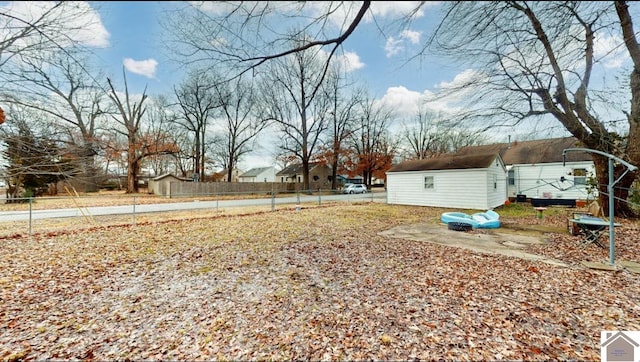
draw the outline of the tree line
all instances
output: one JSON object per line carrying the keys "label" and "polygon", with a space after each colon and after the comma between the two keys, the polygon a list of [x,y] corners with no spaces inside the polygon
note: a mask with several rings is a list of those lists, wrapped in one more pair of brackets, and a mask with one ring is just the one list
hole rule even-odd
{"label": "tree line", "polygon": [[[439,20],[416,57],[436,53],[469,70],[466,78],[441,90],[430,102],[446,99],[458,109],[456,113],[432,114],[428,105],[411,116],[401,116],[368,94],[366,87],[351,79],[339,60],[344,44],[364,23],[381,17],[374,1],[355,2],[300,2],[283,4],[279,2],[190,2],[162,17],[172,55],[189,69],[189,75],[167,95],[128,94],[125,72],[120,85],[91,67],[91,53],[68,34],[83,27],[82,7],[63,2],[46,4],[42,15],[23,20],[8,12],[0,13],[5,34],[0,45],[1,104],[7,117],[2,129],[8,163],[5,172],[16,186],[19,174],[49,178],[63,177],[89,180],[107,173],[114,165],[128,172],[127,192],[135,192],[141,166],[150,165],[160,172],[173,168],[183,174],[196,173],[203,179],[212,164],[231,169],[257,145],[258,136],[273,131],[279,163],[299,162],[305,167],[304,183],[308,184],[308,164],[319,160],[335,166],[334,171],[360,174],[368,181],[398,159],[428,157],[456,149],[458,143],[482,143],[482,131],[507,127],[560,128],[577,138],[584,147],[610,154],[639,166],[640,162],[640,48],[633,25],[634,3],[557,1],[441,2]],[[616,165],[614,177],[620,177],[615,197],[615,213],[625,216],[634,215],[626,202],[637,172],[625,173],[624,165]],[[416,17],[430,5],[421,1],[389,23],[399,30],[410,29]],[[607,158],[594,154],[602,207],[607,210]],[[595,72],[614,72],[604,64],[613,52],[630,59],[630,67],[615,68],[618,78],[598,76]],[[46,166],[40,173],[29,172],[35,166]],[[390,29],[378,22],[382,36]],[[608,43],[614,43],[603,55],[602,48]]]}
{"label": "tree line", "polygon": [[[640,165],[640,48],[633,22],[638,15],[637,3],[624,1],[479,1],[447,1],[439,4],[439,19],[414,59],[436,54],[469,71],[455,83],[447,85],[432,101],[458,99],[452,105],[460,111],[447,115],[448,124],[464,125],[464,129],[500,130],[504,126],[527,128],[534,134],[553,128],[558,128],[575,137],[582,147],[601,152],[593,155],[602,208],[608,210],[608,158],[602,154],[613,155],[636,166]],[[190,15],[172,24],[190,37],[174,38],[179,54],[186,58],[204,58],[232,62],[244,72],[254,70],[282,57],[312,49],[326,49],[330,59],[338,53],[345,41],[368,21],[376,25],[382,37],[393,31],[410,30],[416,19],[433,8],[431,2],[395,3],[392,11],[382,3],[364,1],[360,2],[300,2],[281,8],[273,2],[249,3],[225,3],[226,11],[209,13],[206,6],[187,7],[183,10]],[[618,180],[614,193],[614,212],[621,216],[636,216],[628,201],[631,186],[637,181],[638,172],[628,172],[623,164],[615,164],[613,179]],[[310,28],[317,34],[293,46],[282,46],[289,37],[271,31],[275,22],[297,17],[308,21],[292,35],[301,35]],[[405,6],[406,11],[391,21],[383,22],[384,15]],[[229,41],[219,42],[206,41],[220,36]]]}
{"label": "tree line", "polygon": [[[103,74],[92,60],[92,51],[69,35],[61,41],[60,34],[71,34],[74,30],[68,24],[78,27],[87,12],[63,2],[40,5],[46,8],[40,17],[19,19],[7,12],[0,14],[5,32],[14,35],[0,42],[0,80],[3,86],[0,97],[7,119],[0,129],[4,146],[2,153],[6,161],[2,176],[9,188],[11,197],[31,196],[56,191],[50,187],[58,181],[72,181],[89,191],[94,191],[122,175],[126,175],[124,187],[128,193],[137,193],[142,168],[150,169],[156,175],[170,172],[206,181],[216,167],[228,170],[227,180],[231,181],[232,171],[242,158],[254,150],[259,135],[271,134],[276,152],[270,161],[284,167],[291,163],[303,164],[303,188],[309,185],[309,164],[321,161],[333,167],[332,187],[336,188],[337,174],[361,175],[370,186],[373,178],[384,178],[384,173],[398,157],[412,157],[400,151],[403,132],[391,133],[388,128],[399,117],[366,93],[364,88],[349,87],[346,74],[333,64],[329,66],[327,54],[317,49],[297,51],[266,64],[264,71],[228,77],[232,70],[213,62],[190,68],[182,81],[174,86],[171,94],[150,95],[146,88],[141,95],[130,93],[125,68],[119,80]],[[445,140],[452,133],[447,130],[438,135],[441,139],[440,152],[468,144],[452,138],[448,145]],[[309,40],[307,35],[297,38],[292,34],[291,48]],[[403,130],[405,138],[426,136],[413,134],[409,125]],[[436,148],[431,144],[414,144],[410,147]],[[415,154],[423,158],[427,152],[415,148]],[[417,118],[423,129],[427,128],[424,119]],[[473,142],[478,138],[468,137],[467,141]]]}

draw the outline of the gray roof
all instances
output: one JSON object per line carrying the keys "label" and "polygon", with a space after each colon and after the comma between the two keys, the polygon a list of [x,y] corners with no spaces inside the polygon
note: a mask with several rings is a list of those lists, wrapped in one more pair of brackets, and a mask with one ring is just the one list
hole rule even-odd
{"label": "gray roof", "polygon": [[[499,153],[506,165],[523,164],[533,164],[546,163],[563,162],[563,150],[569,148],[579,148],[581,147],[577,139],[573,137],[525,141],[515,141],[510,144],[505,143],[477,146],[469,146],[462,149],[457,153],[462,154],[471,154],[493,152]],[[568,152],[566,155],[566,162],[588,161],[592,161],[592,157],[590,153],[584,152]]]}
{"label": "gray roof", "polygon": [[[299,163],[288,166],[276,174],[276,176],[284,176],[297,175],[302,174],[303,171],[303,167],[302,163]],[[314,168],[319,166],[323,164],[319,162],[310,162],[309,165],[309,171],[313,170]],[[326,167],[331,167],[327,165],[326,165]]]}
{"label": "gray roof", "polygon": [[238,177],[255,177],[270,169],[271,167],[260,167],[256,168],[253,168],[249,170]]}
{"label": "gray roof", "polygon": [[173,174],[169,173],[167,173],[157,176],[152,179],[153,181],[157,181],[170,177],[177,178],[175,179],[186,181],[192,181],[192,179],[184,177],[177,176]]}
{"label": "gray roof", "polygon": [[435,170],[471,169],[476,168],[486,168],[490,166],[495,159],[499,157],[498,153],[486,153],[482,154],[471,154],[467,155],[453,154],[445,154],[435,158],[419,160],[413,160],[405,161],[391,167],[388,172],[420,171]]}

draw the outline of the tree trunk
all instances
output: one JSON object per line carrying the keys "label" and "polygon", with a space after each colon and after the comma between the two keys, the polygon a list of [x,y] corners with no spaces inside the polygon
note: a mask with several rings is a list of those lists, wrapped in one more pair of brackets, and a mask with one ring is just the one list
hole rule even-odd
{"label": "tree trunk", "polygon": [[232,157],[230,157],[228,166],[227,171],[227,182],[232,182],[233,178],[232,179],[233,173],[233,169],[235,166],[234,162]]}
{"label": "tree trunk", "polygon": [[[629,190],[635,178],[635,173],[628,173],[614,185],[614,217],[633,218],[637,216],[635,212],[627,201],[629,194]],[[593,155],[594,161],[599,195],[598,199],[603,215],[610,217],[609,212],[609,195],[608,186],[609,182],[608,161],[606,157]],[[618,179],[627,168],[622,165],[614,166],[614,182]]]}
{"label": "tree trunk", "polygon": [[338,189],[337,188],[337,174],[338,162],[337,157],[334,157],[333,161],[332,162],[332,182],[331,186],[332,190]]}
{"label": "tree trunk", "polygon": [[309,164],[309,160],[305,158],[302,162],[303,170],[303,191],[307,193],[310,189]]}
{"label": "tree trunk", "polygon": [[136,155],[135,143],[134,140],[130,140],[129,142],[127,158],[128,162],[127,179],[127,189],[126,193],[138,193],[138,161]]}
{"label": "tree trunk", "polygon": [[[626,1],[614,1],[624,39],[625,45],[634,64],[634,67],[630,75],[630,85],[631,97],[630,112],[628,116],[629,131],[624,152],[625,159],[635,166],[640,166],[640,58],[640,46],[636,38],[633,27],[632,20]],[[636,171],[627,173],[624,178],[619,181],[614,190],[615,197],[614,202],[615,208],[614,213],[623,217],[637,217],[637,214],[626,201],[629,194],[630,188],[639,172]],[[624,171],[624,167],[618,167],[615,172],[614,182]],[[602,202],[602,195],[599,200]]]}

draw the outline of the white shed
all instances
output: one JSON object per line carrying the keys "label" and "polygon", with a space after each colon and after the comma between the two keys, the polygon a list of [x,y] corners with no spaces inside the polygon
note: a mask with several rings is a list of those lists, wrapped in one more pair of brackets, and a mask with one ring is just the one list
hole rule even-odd
{"label": "white shed", "polygon": [[506,170],[500,154],[496,153],[465,155],[447,154],[431,159],[406,161],[393,166],[387,173],[387,204],[397,204],[465,209],[487,210],[503,205],[507,199],[506,194]]}

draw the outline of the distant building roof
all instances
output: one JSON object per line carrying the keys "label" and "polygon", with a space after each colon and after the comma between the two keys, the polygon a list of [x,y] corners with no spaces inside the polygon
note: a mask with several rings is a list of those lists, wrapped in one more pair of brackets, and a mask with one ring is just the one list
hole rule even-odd
{"label": "distant building roof", "polygon": [[188,181],[192,181],[192,179],[191,178],[181,177],[174,175],[170,173],[167,173],[160,175],[153,178],[152,180],[155,181],[159,181],[166,178],[171,177],[179,180]]}
{"label": "distant building roof", "polygon": [[421,171],[434,170],[472,169],[475,168],[488,168],[494,160],[499,156],[497,152],[492,153],[476,154],[445,154],[435,158],[405,161],[391,167],[388,172]]}
{"label": "distant building roof", "polygon": [[238,177],[255,177],[272,168],[273,167],[260,167],[256,168],[253,168],[249,170]]}
{"label": "distant building roof", "polygon": [[[506,165],[523,164],[533,164],[563,162],[563,150],[569,148],[577,148],[581,147],[578,140],[574,137],[559,138],[527,141],[515,141],[511,143],[504,143],[476,146],[469,146],[461,149],[457,154],[470,154],[494,152],[499,153]],[[590,153],[584,152],[568,152],[566,155],[566,162],[592,161],[592,157]]]}
{"label": "distant building roof", "polygon": [[[294,164],[287,167],[282,170],[275,175],[280,176],[297,175],[302,174],[303,168],[302,162],[297,164]],[[310,171],[316,167],[321,166],[319,165],[324,165],[324,163],[318,162],[310,162],[309,165],[309,169]],[[329,168],[331,166],[325,165]]]}

